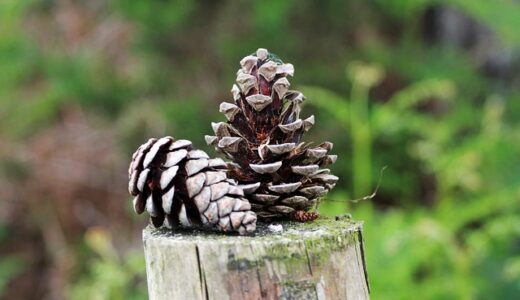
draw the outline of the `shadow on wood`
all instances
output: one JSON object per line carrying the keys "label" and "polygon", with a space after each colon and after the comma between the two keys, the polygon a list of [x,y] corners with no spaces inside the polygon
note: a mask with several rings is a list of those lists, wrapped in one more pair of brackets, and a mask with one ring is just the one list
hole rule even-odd
{"label": "shadow on wood", "polygon": [[258,233],[252,237],[234,236],[190,230],[172,231],[164,229],[146,228],[143,232],[149,295],[150,299],[316,299],[369,299],[369,292],[361,231],[362,223],[345,220],[322,219],[312,223],[282,222],[283,232],[273,233],[268,230],[268,224],[258,223]]}

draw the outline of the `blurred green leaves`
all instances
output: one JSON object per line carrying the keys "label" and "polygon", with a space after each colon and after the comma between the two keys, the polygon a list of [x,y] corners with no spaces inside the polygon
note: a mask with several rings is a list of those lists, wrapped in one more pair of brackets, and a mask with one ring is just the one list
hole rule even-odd
{"label": "blurred green leaves", "polygon": [[469,14],[473,17],[484,23],[500,34],[502,42],[505,42],[516,47],[520,44],[520,37],[515,29],[520,27],[520,11],[518,8],[518,3],[513,0],[490,1],[482,0],[456,0],[447,2],[458,7],[463,11]]}
{"label": "blurred green leaves", "polygon": [[15,255],[11,255],[9,256],[0,258],[0,296],[2,296],[6,287],[10,280],[17,275],[25,271],[25,267],[23,258]]}
{"label": "blurred green leaves", "polygon": [[88,247],[94,252],[97,257],[93,258],[89,261],[86,273],[81,276],[79,281],[72,285],[68,296],[72,299],[93,299],[97,300],[108,299],[120,300],[127,299],[142,299],[146,298],[146,291],[144,275],[145,264],[143,254],[139,251],[134,251],[127,253],[123,259],[119,259],[116,252],[111,243],[111,238],[106,230],[101,227],[95,227],[88,230],[85,235],[85,241]]}
{"label": "blurred green leaves", "polygon": [[323,111],[332,116],[350,133],[350,141],[352,145],[352,155],[350,160],[346,159],[342,160],[344,164],[352,165],[342,168],[344,173],[351,169],[352,175],[345,174],[344,178],[352,178],[353,198],[362,197],[370,193],[371,188],[375,183],[372,174],[377,174],[382,166],[390,162],[380,161],[374,169],[371,161],[377,161],[378,152],[373,158],[371,152],[376,146],[374,141],[380,138],[394,140],[396,136],[429,134],[424,131],[436,122],[435,117],[429,114],[417,113],[416,109],[421,102],[433,99],[440,101],[451,101],[456,95],[456,89],[454,83],[448,80],[434,78],[421,80],[399,91],[386,102],[369,106],[369,90],[383,79],[384,71],[381,66],[365,64],[360,62],[354,62],[347,66],[347,77],[351,83],[351,92],[349,98],[343,98],[333,92],[317,87],[305,86],[301,89],[309,100],[306,104],[319,107]]}
{"label": "blurred green leaves", "polygon": [[196,7],[196,2],[185,0],[177,0],[173,1],[133,1],[129,2],[125,1],[115,1],[115,7],[126,15],[131,19],[139,22],[141,28],[146,30],[146,36],[154,36],[158,34],[166,34],[175,29],[184,22],[186,22],[190,20]]}
{"label": "blurred green leaves", "polygon": [[[12,278],[20,274],[26,270],[26,264],[24,258],[20,255],[14,254],[0,257],[0,298],[3,295],[7,285]],[[9,233],[4,225],[0,223],[0,245],[6,241],[9,236]]]}
{"label": "blurred green leaves", "polygon": [[[322,205],[322,213],[329,215],[349,211],[357,218],[365,220],[366,246],[373,296],[386,299],[414,299],[418,294],[430,299],[512,298],[519,290],[520,275],[517,271],[520,212],[520,179],[510,167],[520,165],[519,125],[504,121],[504,114],[510,102],[495,94],[489,94],[481,107],[459,93],[468,87],[449,79],[449,71],[446,78],[431,76],[410,83],[383,102],[371,98],[368,90],[382,82],[382,67],[357,62],[347,66],[350,91],[349,97],[344,98],[332,91],[321,88],[307,86],[302,89],[306,96],[308,105],[316,106],[326,115],[332,116],[347,131],[352,153],[342,152],[343,156],[351,155],[352,159],[343,161],[344,178],[352,178],[353,197],[339,191]],[[403,173],[424,173],[433,175],[436,202],[429,209],[419,208],[410,202],[408,210],[394,209],[384,212],[376,210],[373,203],[339,205],[347,199],[360,197],[357,177],[370,178],[377,172],[377,167],[369,167],[371,162],[378,167],[389,163],[389,173],[384,177],[380,194],[401,190],[411,191],[422,184],[420,177],[415,176],[404,181]],[[364,185],[364,194],[376,183],[372,180]],[[416,194],[410,197],[420,200],[420,190],[415,190]],[[406,199],[401,199],[399,204],[406,205]],[[432,104],[438,107],[437,111],[430,108]]]}

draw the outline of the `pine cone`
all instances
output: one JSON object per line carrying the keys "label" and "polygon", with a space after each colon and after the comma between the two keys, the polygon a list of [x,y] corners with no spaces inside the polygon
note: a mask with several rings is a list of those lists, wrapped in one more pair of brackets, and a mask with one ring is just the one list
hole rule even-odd
{"label": "pine cone", "polygon": [[316,219],[319,214],[306,212],[317,204],[318,199],[334,187],[339,177],[330,174],[330,170],[323,167],[336,161],[337,155],[328,155],[333,145],[328,141],[316,146],[306,143],[300,143],[303,134],[315,124],[314,115],[300,120],[300,105],[305,99],[302,93],[290,90],[287,75],[293,76],[294,70],[292,64],[285,64],[277,57],[264,49],[258,49],[255,55],[247,56],[241,60],[236,81],[231,90],[235,104],[224,102],[220,104],[220,110],[227,118],[227,122],[211,123],[216,136],[207,136],[205,141],[234,162],[229,165],[229,176],[237,180],[242,187],[259,218],[288,217],[303,221]]}
{"label": "pine cone", "polygon": [[242,234],[254,232],[256,225],[256,214],[251,211],[251,206],[247,200],[243,198],[244,194],[242,189],[238,187],[236,181],[228,178],[226,171],[226,163],[220,158],[210,159],[204,151],[193,149],[191,142],[186,140],[175,140],[171,137],[164,137],[160,139],[152,138],[138,148],[133,155],[129,170],[129,193],[135,197],[133,201],[135,212],[140,214],[146,209],[151,217],[152,224],[156,227],[164,225],[171,228],[176,226],[193,227],[199,226],[216,228],[221,231],[231,231],[235,230]]}

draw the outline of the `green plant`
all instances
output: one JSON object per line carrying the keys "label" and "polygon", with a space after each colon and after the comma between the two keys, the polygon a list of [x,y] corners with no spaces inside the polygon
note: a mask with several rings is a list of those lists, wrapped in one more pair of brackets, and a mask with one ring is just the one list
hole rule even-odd
{"label": "green plant", "polygon": [[[451,81],[443,79],[425,79],[411,85],[392,96],[389,100],[382,104],[374,104],[369,107],[369,89],[380,81],[384,73],[381,66],[364,64],[356,62],[347,67],[347,73],[352,82],[351,87],[351,96],[347,99],[328,90],[312,86],[304,86],[302,90],[311,101],[307,102],[311,105],[315,105],[335,118],[341,124],[344,129],[349,131],[352,150],[351,160],[344,160],[343,174],[345,178],[352,178],[352,187],[354,198],[361,197],[369,193],[371,188],[375,183],[373,174],[377,174],[380,171],[372,167],[373,161],[377,161],[377,169],[388,163],[400,163],[400,161],[381,161],[378,152],[375,157],[371,154],[378,140],[400,141],[403,136],[417,136],[423,130],[435,122],[435,116],[428,114],[420,114],[413,110],[421,103],[433,98],[443,101],[452,100],[455,95],[455,86]],[[418,139],[410,138],[407,143]],[[347,173],[350,168],[352,173]]]}
{"label": "green plant", "polygon": [[106,230],[100,227],[89,229],[85,235],[85,241],[87,245],[94,253],[95,257],[90,259],[86,269],[80,276],[78,281],[73,283],[69,289],[68,294],[71,299],[116,299],[146,299],[145,266],[144,257],[141,251],[137,250],[126,253],[121,260],[111,243],[111,239]]}
{"label": "green plant", "polygon": [[[322,205],[323,214],[336,214],[340,211],[349,211],[356,217],[366,221],[365,232],[368,266],[374,296],[387,299],[413,299],[418,293],[432,299],[513,298],[520,290],[519,282],[517,241],[520,236],[518,229],[520,208],[518,204],[520,180],[514,173],[520,163],[519,148],[520,127],[503,117],[509,103],[497,95],[489,95],[482,106],[475,106],[469,101],[461,102],[455,91],[466,88],[447,79],[424,78],[395,93],[388,101],[371,103],[369,114],[365,114],[368,92],[350,94],[362,100],[345,99],[329,90],[308,86],[301,89],[313,100],[307,103],[316,105],[343,125],[344,130],[358,130],[369,125],[372,139],[361,139],[351,133],[350,143],[362,143],[361,149],[374,148],[383,140],[399,141],[385,148],[377,147],[395,155],[401,148],[406,150],[400,154],[408,163],[403,166],[417,178],[430,173],[435,183],[435,196],[429,208],[417,207],[417,203],[409,202],[409,209],[394,208],[384,213],[375,209],[373,203],[339,205],[349,197],[344,192],[335,194]],[[400,176],[394,170],[383,179],[381,193],[410,190],[410,186],[400,182],[393,189],[386,179],[390,176]],[[420,111],[420,105],[433,99],[437,104],[444,103],[446,108],[440,113]],[[388,157],[379,151],[370,159],[380,165],[387,163],[381,157]],[[366,176],[352,160],[352,176]],[[393,160],[388,160],[389,168],[398,168]],[[360,146],[352,145],[352,152],[357,151]],[[359,115],[359,104],[363,105]],[[362,126],[355,122],[366,122]],[[356,180],[351,187],[356,188]]]}
{"label": "green plant", "polygon": [[[26,266],[25,261],[23,257],[19,255],[8,255],[0,257],[0,299],[5,291],[7,285],[11,279],[18,275],[26,270]],[[5,242],[9,236],[9,233],[5,225],[0,223],[0,245]]]}

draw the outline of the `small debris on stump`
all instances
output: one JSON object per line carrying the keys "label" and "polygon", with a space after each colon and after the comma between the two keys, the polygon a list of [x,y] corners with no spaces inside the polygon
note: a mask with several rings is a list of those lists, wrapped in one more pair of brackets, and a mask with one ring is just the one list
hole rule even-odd
{"label": "small debris on stump", "polygon": [[283,226],[280,224],[272,224],[268,225],[269,232],[270,231],[274,233],[279,233],[283,232]]}

